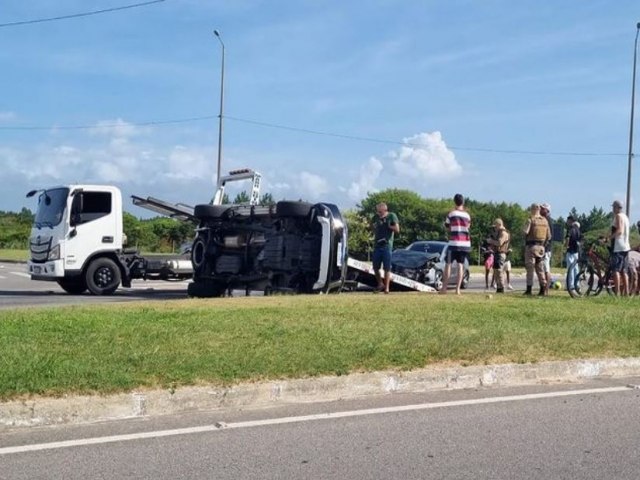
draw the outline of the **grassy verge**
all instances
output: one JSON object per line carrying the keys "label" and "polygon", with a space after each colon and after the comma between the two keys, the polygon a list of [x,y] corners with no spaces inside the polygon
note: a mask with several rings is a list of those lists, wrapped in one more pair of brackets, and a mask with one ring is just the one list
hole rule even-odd
{"label": "grassy verge", "polygon": [[183,301],[112,306],[6,310],[0,311],[0,400],[32,394],[59,395],[66,393],[110,393],[143,387],[170,388],[203,383],[228,384],[240,381],[298,377],[387,369],[410,369],[436,364],[481,364],[499,362],[531,362],[559,359],[640,355],[640,324],[637,313],[640,302],[635,299],[596,298],[573,301],[561,294],[545,299],[508,295],[491,299],[473,293],[459,298],[409,293],[386,295],[359,294],[332,296],[262,297]]}
{"label": "grassy verge", "polygon": [[26,262],[29,258],[29,254],[28,250],[20,250],[4,249],[0,249],[0,261],[6,260],[13,261],[22,261]]}

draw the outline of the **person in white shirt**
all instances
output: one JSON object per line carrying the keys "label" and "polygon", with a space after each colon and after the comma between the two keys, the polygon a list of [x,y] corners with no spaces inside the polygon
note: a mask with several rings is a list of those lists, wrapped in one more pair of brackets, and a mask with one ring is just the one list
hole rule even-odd
{"label": "person in white shirt", "polygon": [[615,294],[625,296],[629,295],[629,289],[627,269],[627,261],[628,253],[631,249],[629,241],[629,220],[626,214],[622,212],[623,206],[621,202],[616,200],[612,205],[614,217],[611,229],[611,243],[612,247],[611,266]]}

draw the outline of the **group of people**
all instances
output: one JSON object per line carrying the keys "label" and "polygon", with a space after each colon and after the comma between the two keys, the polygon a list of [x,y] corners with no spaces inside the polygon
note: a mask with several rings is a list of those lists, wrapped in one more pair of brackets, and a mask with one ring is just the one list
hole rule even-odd
{"label": "group of people", "polygon": [[[539,297],[548,295],[551,282],[551,242],[552,238],[550,214],[551,208],[548,203],[535,203],[530,206],[530,215],[524,225],[525,251],[526,286],[525,295],[533,295],[534,275],[538,277]],[[632,251],[629,241],[630,226],[628,217],[622,211],[622,202],[613,201],[613,220],[610,236],[610,263],[615,293],[621,295],[640,294],[640,251]],[[458,273],[455,292],[460,295],[465,264],[468,260],[471,249],[470,229],[471,218],[465,207],[463,194],[456,194],[453,199],[454,207],[447,215],[444,222],[449,238],[442,281],[443,285],[439,293],[447,294],[452,263],[457,262]],[[388,293],[391,276],[391,253],[395,234],[401,232],[397,215],[388,211],[387,204],[381,203],[376,207],[377,213],[373,220],[374,239],[373,264],[377,282],[376,291]],[[496,293],[504,293],[505,289],[513,290],[510,280],[511,264],[509,257],[511,236],[500,217],[493,221],[493,228],[483,244],[485,264],[485,287],[489,289],[489,271],[493,270],[492,286],[495,281]],[[579,222],[570,215],[567,219],[567,231],[564,242],[567,271],[567,289],[571,297],[580,297],[577,283],[580,249],[583,239]],[[379,273],[381,266],[384,270],[384,277]]]}

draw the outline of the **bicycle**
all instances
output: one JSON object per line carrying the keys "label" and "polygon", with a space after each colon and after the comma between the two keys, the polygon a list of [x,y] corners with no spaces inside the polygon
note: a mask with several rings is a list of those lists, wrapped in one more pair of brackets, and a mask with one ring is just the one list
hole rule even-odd
{"label": "bicycle", "polygon": [[614,288],[612,276],[612,271],[608,255],[604,253],[606,247],[602,247],[597,243],[593,243],[586,252],[582,251],[578,261],[579,265],[579,269],[574,282],[575,289],[579,295],[593,296],[597,296],[604,290],[611,296],[614,292]]}

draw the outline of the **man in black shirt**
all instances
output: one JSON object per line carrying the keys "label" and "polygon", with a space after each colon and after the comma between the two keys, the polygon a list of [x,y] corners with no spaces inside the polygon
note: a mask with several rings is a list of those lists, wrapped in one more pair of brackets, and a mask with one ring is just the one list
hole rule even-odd
{"label": "man in black shirt", "polygon": [[581,240],[582,242],[582,235],[580,229],[580,224],[570,215],[567,219],[568,230],[565,240],[566,253],[565,257],[565,261],[567,268],[567,278],[566,276],[567,289],[571,297],[575,298],[581,296],[576,290],[576,284],[575,284],[579,270],[578,264],[580,245]]}

